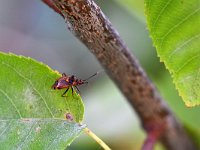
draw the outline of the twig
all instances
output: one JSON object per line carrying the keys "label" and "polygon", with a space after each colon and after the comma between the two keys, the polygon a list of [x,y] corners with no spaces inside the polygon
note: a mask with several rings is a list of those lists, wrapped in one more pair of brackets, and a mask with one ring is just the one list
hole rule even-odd
{"label": "twig", "polygon": [[177,120],[169,108],[159,94],[155,87],[147,77],[137,60],[131,53],[130,51],[121,39],[119,35],[109,21],[105,16],[99,7],[91,0],[42,0],[57,12],[63,16],[68,25],[68,27],[76,37],[86,45],[89,49],[96,57],[105,69],[106,71],[127,98],[128,101],[138,114],[144,128],[149,135],[150,131],[152,133],[151,129],[155,130],[156,133],[159,129],[160,134],[159,139],[167,149],[172,150],[194,150],[196,149],[189,137],[186,134],[181,124]]}
{"label": "twig", "polygon": [[103,148],[105,149],[103,150],[111,150],[100,138],[93,133],[90,129],[86,128],[84,130],[86,134],[90,136],[92,138]]}

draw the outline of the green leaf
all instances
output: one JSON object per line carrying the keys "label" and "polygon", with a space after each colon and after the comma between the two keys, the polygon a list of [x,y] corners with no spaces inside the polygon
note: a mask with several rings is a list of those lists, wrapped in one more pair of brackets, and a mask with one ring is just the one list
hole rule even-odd
{"label": "green leaf", "polygon": [[31,149],[31,150],[42,149],[42,150],[46,149],[50,150],[61,149],[65,149],[81,132],[84,127],[84,126],[74,123],[67,122],[66,120],[61,120],[49,118],[48,119],[42,118],[44,119],[14,119],[0,120],[0,141],[1,149],[7,150],[14,149],[22,149],[26,150]]}
{"label": "green leaf", "polygon": [[184,0],[166,0],[168,1],[160,0],[145,0],[146,12],[148,28],[154,44],[156,48],[161,61],[163,61],[170,72],[172,74],[173,80],[179,92],[179,94],[183,99],[187,107],[191,107],[200,104],[200,0],[192,0],[188,1]]}
{"label": "green leaf", "polygon": [[[13,54],[8,54],[0,53],[0,124],[0,144],[4,146],[4,149],[20,148],[25,149],[56,149],[63,149],[72,142],[72,140],[80,134],[84,127],[84,126],[79,124],[83,119],[84,111],[84,107],[80,96],[76,93],[72,94],[71,90],[69,90],[66,97],[62,97],[63,90],[53,90],[51,87],[55,81],[55,80],[61,76],[56,71],[52,71],[49,67],[30,58],[26,58],[22,56],[17,56]],[[68,122],[65,117],[65,113],[70,113],[73,117],[73,122]]]}

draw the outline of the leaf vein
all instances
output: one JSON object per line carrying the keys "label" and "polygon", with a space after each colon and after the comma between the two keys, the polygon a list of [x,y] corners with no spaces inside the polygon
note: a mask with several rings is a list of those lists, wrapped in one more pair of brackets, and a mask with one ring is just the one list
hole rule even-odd
{"label": "leaf vein", "polygon": [[191,17],[197,13],[200,9],[200,8],[197,9],[193,11],[193,12],[188,15],[182,20],[172,27],[171,26],[170,30],[167,30],[169,31],[165,34],[164,35],[162,38],[161,45],[161,49],[163,44],[163,43],[167,36],[178,27],[186,21]]}
{"label": "leaf vein", "polygon": [[[52,149],[52,145],[53,146],[55,141],[58,140],[58,142],[61,138],[62,140],[62,138],[59,134],[57,134],[55,138],[54,137],[53,141],[50,142],[52,143],[49,143],[47,148],[45,149],[49,150]],[[54,128],[57,132],[58,133],[60,132],[60,129],[56,128]],[[64,127],[64,125],[63,123],[62,126],[59,127],[62,128]]]}
{"label": "leaf vein", "polygon": [[22,118],[22,116],[20,112],[15,104],[12,100],[7,94],[6,92],[1,89],[0,90],[0,91],[3,95],[4,93],[4,95],[9,101],[15,109],[17,112],[20,118]]}
{"label": "leaf vein", "polygon": [[193,60],[199,57],[200,55],[200,54],[196,55],[193,56],[180,67],[179,67],[175,73],[178,73],[179,72]]}
{"label": "leaf vein", "polygon": [[34,123],[30,128],[28,132],[25,136],[24,140],[21,141],[20,143],[22,143],[18,146],[17,150],[21,150],[23,145],[25,144],[25,142],[28,138],[33,130],[33,128],[35,125]]}
{"label": "leaf vein", "polygon": [[33,85],[31,81],[20,73],[10,65],[6,63],[3,62],[1,63],[7,66],[18,74],[20,77],[29,82],[29,83],[32,87],[35,92],[38,93],[39,97],[40,96],[44,103],[51,116],[54,118],[54,116],[46,101],[44,98],[40,93]]}
{"label": "leaf vein", "polygon": [[6,126],[2,132],[0,133],[0,137],[2,137],[2,136],[7,130],[10,126],[11,125],[11,121],[10,120],[7,126],[6,124]]}
{"label": "leaf vein", "polygon": [[153,23],[152,26],[152,28],[154,28],[158,21],[160,17],[164,12],[168,6],[172,1],[173,0],[169,0],[164,6],[159,13],[157,17]]}
{"label": "leaf vein", "polygon": [[191,42],[199,38],[200,37],[200,33],[196,35],[192,37],[190,37],[190,38],[183,42],[182,43],[181,45],[176,48],[177,49],[172,50],[171,54],[169,55],[169,59],[177,52],[182,48],[186,46]]}

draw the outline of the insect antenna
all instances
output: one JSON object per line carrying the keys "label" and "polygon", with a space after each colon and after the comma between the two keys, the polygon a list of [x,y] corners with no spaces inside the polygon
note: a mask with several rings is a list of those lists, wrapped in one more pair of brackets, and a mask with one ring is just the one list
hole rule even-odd
{"label": "insect antenna", "polygon": [[85,79],[82,81],[86,81],[90,79],[100,73],[101,72],[96,72],[96,73]]}

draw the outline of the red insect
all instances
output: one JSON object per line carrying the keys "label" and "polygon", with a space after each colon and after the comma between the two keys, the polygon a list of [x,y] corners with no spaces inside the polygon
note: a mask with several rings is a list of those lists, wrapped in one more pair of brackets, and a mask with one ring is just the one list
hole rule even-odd
{"label": "red insect", "polygon": [[72,90],[72,95],[73,93],[73,87],[75,87],[79,93],[80,93],[80,92],[77,86],[84,84],[85,84],[89,83],[86,81],[91,78],[96,75],[97,75],[98,72],[94,74],[88,78],[83,80],[81,79],[76,78],[74,75],[70,76],[68,76],[64,73],[63,72],[62,77],[58,78],[52,86],[52,88],[56,90],[56,89],[60,90],[58,89],[65,89],[66,87],[66,91],[62,94],[63,98],[64,96],[67,92],[69,89],[70,87]]}

